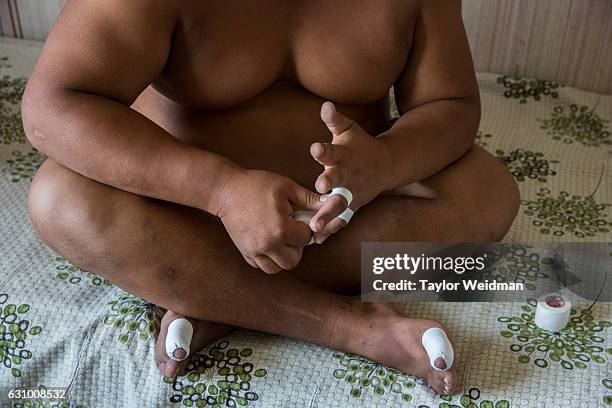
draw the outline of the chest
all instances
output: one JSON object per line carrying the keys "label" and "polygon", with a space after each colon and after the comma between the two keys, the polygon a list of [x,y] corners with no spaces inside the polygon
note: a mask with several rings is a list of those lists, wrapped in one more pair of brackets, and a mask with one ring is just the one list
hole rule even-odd
{"label": "chest", "polygon": [[205,109],[219,109],[235,106],[256,96],[277,81],[293,81],[313,94],[344,104],[367,104],[383,98],[404,67],[410,51],[417,7],[409,1],[387,0],[368,1],[270,0],[249,1],[231,0],[223,1],[191,2],[176,28],[167,65],[155,83],[158,89],[174,100],[188,106]]}

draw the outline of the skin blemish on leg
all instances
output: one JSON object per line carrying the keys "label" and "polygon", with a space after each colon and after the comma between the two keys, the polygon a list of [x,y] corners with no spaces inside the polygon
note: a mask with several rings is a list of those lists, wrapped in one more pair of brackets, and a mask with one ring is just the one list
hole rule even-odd
{"label": "skin blemish on leg", "polygon": [[165,275],[169,277],[175,277],[176,273],[176,271],[172,268],[165,268],[164,271]]}

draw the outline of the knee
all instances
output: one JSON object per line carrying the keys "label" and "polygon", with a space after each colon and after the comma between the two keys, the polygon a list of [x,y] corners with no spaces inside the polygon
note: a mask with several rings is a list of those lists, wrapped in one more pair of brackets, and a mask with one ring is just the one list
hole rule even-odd
{"label": "knee", "polygon": [[469,220],[471,227],[479,240],[491,242],[501,241],[510,229],[517,214],[520,203],[520,193],[515,179],[501,162],[486,152],[489,157],[483,158],[478,176],[474,177],[472,181],[471,196],[472,207],[469,211],[470,215]]}
{"label": "knee", "polygon": [[88,230],[87,245],[91,244],[92,231],[99,229],[92,200],[82,187],[82,176],[67,169],[52,160],[46,160],[36,174],[30,186],[28,197],[28,210],[31,223],[41,239],[48,245],[59,252],[65,242],[81,242],[85,244],[81,232]]}
{"label": "knee", "polygon": [[488,208],[484,210],[485,215],[482,220],[488,227],[486,231],[488,241],[493,242],[501,241],[504,238],[511,227],[517,215],[520,203],[520,195],[517,184],[512,176],[508,173],[507,177],[499,178],[500,183],[491,194]]}
{"label": "knee", "polygon": [[58,173],[57,164],[48,159],[42,165],[37,172],[31,183],[28,194],[28,211],[31,223],[39,235],[47,235],[42,232],[53,230],[58,217],[64,215],[60,213],[64,210],[63,209],[58,196],[57,184],[61,181]]}

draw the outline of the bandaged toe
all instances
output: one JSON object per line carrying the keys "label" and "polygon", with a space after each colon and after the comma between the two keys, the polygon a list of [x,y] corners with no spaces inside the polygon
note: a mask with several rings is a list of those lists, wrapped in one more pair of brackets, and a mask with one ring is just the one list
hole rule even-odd
{"label": "bandaged toe", "polygon": [[436,327],[426,330],[422,336],[422,344],[426,351],[430,361],[430,365],[436,370],[443,371],[450,369],[452,367],[454,360],[454,350],[445,332],[439,328]]}
{"label": "bandaged toe", "polygon": [[[171,360],[180,361],[186,359],[190,351],[190,345],[193,335],[193,326],[189,321],[183,318],[179,318],[174,320],[169,324],[165,344],[166,353]],[[175,352],[180,349],[185,351],[184,357],[178,358],[175,354]]]}

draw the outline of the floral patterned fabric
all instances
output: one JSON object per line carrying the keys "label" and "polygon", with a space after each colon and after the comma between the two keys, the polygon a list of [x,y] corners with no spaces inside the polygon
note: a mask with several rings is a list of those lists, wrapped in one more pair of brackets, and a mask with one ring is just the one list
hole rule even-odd
{"label": "floral patterned fabric", "polygon": [[[22,129],[19,105],[24,86],[40,51],[40,46],[0,39],[0,407],[236,407],[428,407],[432,408],[597,407],[612,405],[612,339],[610,303],[575,302],[569,326],[558,334],[541,330],[533,322],[536,303],[413,303],[406,305],[406,315],[436,319],[447,325],[456,341],[457,362],[462,389],[457,396],[438,397],[419,380],[356,355],[340,353],[300,341],[243,330],[216,341],[190,359],[186,371],[173,382],[161,378],[154,363],[154,334],[158,328],[159,310],[148,302],[125,292],[89,271],[81,270],[42,244],[32,229],[27,218],[26,199],[28,184],[45,157],[28,143]],[[612,139],[610,132],[612,97],[579,91],[549,81],[509,78],[493,74],[479,74],[484,117],[476,141],[506,165],[518,181],[522,196],[520,212],[507,238],[508,242],[554,241],[612,241]],[[529,245],[518,244],[502,256],[508,267],[499,272],[520,274],[536,286],[539,267],[546,260],[530,252]],[[68,386],[70,398],[62,403],[7,399],[9,389],[41,389]]]}

